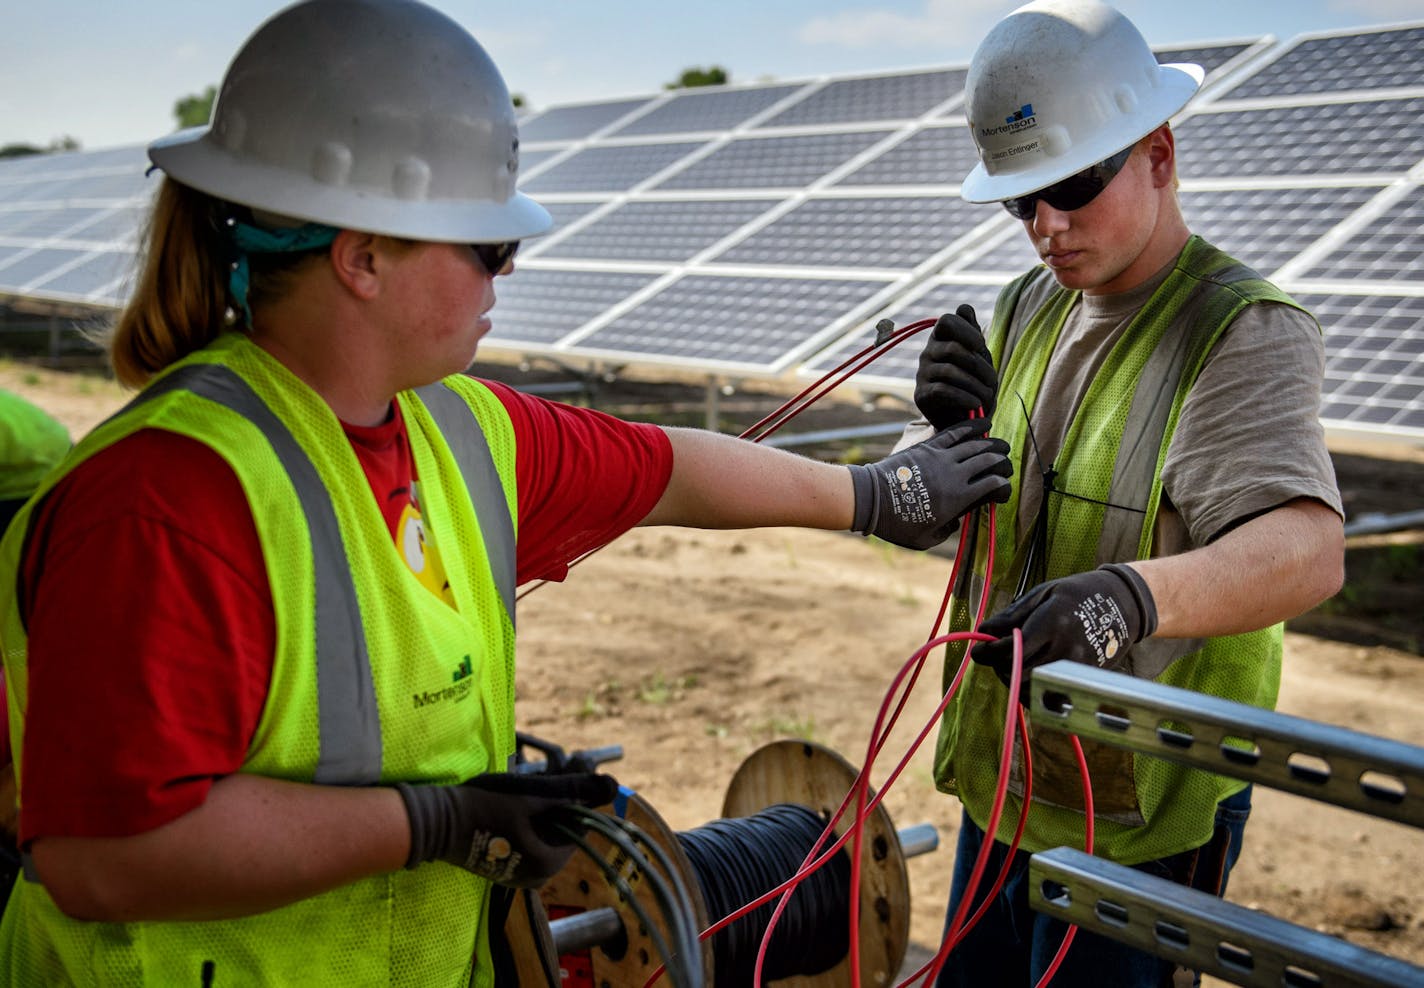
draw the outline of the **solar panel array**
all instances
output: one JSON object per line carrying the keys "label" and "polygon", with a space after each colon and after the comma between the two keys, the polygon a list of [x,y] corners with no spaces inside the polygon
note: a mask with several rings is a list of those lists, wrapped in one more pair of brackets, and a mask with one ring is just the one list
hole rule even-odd
{"label": "solar panel array", "polygon": [[[906,323],[969,302],[986,324],[1000,285],[1037,262],[1019,224],[997,206],[964,203],[957,184],[976,161],[962,108],[963,66],[691,90],[549,108],[521,120],[521,188],[548,206],[556,221],[554,233],[526,244],[515,274],[498,282],[499,302],[486,348],[749,377],[819,374],[869,343],[879,317]],[[1271,277],[1313,308],[1327,331],[1327,394],[1322,416],[1329,428],[1418,439],[1424,431],[1424,24],[1302,36],[1289,42],[1246,38],[1157,51],[1161,62],[1193,61],[1209,71],[1203,93],[1175,120],[1183,208],[1193,229]],[[141,146],[0,162],[0,294],[112,308],[123,301],[143,208],[152,187]],[[909,394],[918,342],[882,357],[856,378],[862,390]]]}

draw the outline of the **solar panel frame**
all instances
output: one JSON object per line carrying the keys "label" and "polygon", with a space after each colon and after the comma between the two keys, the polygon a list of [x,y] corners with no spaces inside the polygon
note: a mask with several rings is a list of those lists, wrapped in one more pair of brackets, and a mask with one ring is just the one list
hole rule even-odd
{"label": "solar panel frame", "polygon": [[[869,336],[881,315],[907,320],[967,299],[982,307],[1006,281],[1038,261],[1019,224],[996,205],[971,206],[958,199],[959,182],[977,160],[963,114],[963,64],[643,94],[521,112],[522,185],[555,215],[555,230],[524,245],[512,277],[501,280],[488,348],[753,377],[813,374]],[[1330,343],[1330,427],[1408,438],[1424,437],[1412,404],[1424,356],[1414,300],[1424,297],[1419,190],[1424,170],[1424,82],[1414,61],[1379,72],[1364,60],[1323,80],[1308,67],[1329,56],[1424,33],[1423,23],[1277,38],[1263,36],[1153,47],[1160,61],[1193,61],[1207,69],[1206,86],[1174,122],[1181,159],[1183,208],[1192,227],[1301,297],[1320,298],[1326,315],[1344,311],[1361,337],[1352,350]],[[0,162],[0,294],[85,302],[104,309],[121,304],[128,276],[99,271],[107,263],[131,269],[139,222],[154,186],[141,145]],[[909,395],[914,357],[903,347],[858,375],[855,386]],[[1208,141],[1226,149],[1203,158]],[[725,330],[727,308],[739,317]]]}
{"label": "solar panel frame", "polygon": [[[1424,90],[1424,22],[1340,31],[1329,31],[1301,34],[1276,48],[1232,89],[1234,98],[1279,98],[1285,96],[1387,89]],[[1407,67],[1401,69],[1395,54],[1412,56]],[[1369,51],[1351,52],[1347,49],[1370,47]],[[1367,57],[1351,58],[1352,53]],[[1383,41],[1386,52],[1379,51]]]}
{"label": "solar panel frame", "polygon": [[656,135],[720,132],[735,129],[804,88],[799,82],[741,87],[713,87],[679,90],[650,110],[610,131],[608,137],[644,137]]}
{"label": "solar panel frame", "polygon": [[[703,159],[690,163],[654,185],[657,190],[710,191],[729,189],[797,190],[812,184],[893,134],[891,129],[879,128],[844,132],[793,135],[781,134],[736,137],[715,149]],[[798,155],[792,161],[786,159],[786,154]]]}
{"label": "solar panel frame", "polygon": [[[589,356],[664,365],[711,373],[731,372],[746,376],[775,376],[819,348],[866,312],[877,307],[899,287],[895,280],[867,277],[845,278],[771,275],[749,270],[733,269],[674,275],[644,298],[581,333],[576,341],[579,352]],[[711,313],[711,332],[718,336],[710,339],[708,325],[693,321],[702,313]],[[672,325],[684,332],[670,340],[663,328]]]}
{"label": "solar panel frame", "polygon": [[536,146],[542,142],[559,142],[584,139],[600,132],[622,125],[636,113],[648,109],[659,97],[643,95],[619,100],[606,100],[548,107],[521,120],[519,124],[521,143]]}
{"label": "solar panel frame", "polygon": [[961,94],[967,69],[955,66],[863,75],[829,80],[806,97],[762,124],[766,128],[836,125],[858,125],[915,119],[944,106]]}

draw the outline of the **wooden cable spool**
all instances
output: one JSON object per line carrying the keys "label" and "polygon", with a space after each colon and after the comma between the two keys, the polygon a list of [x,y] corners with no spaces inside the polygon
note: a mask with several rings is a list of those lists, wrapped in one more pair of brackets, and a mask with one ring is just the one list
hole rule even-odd
{"label": "wooden cable spool", "polygon": [[[578,853],[539,893],[551,926],[565,988],[641,988],[664,961],[651,936],[595,862]],[[824,746],[805,740],[783,740],[763,746],[746,759],[734,774],[723,802],[723,819],[752,817],[774,805],[788,803],[806,807],[827,823],[850,791],[858,772],[845,759]],[[859,947],[862,985],[890,985],[904,960],[909,934],[909,885],[902,839],[881,805],[865,821],[861,858]],[[717,917],[709,917],[697,875],[677,836],[646,801],[634,794],[629,797],[624,817],[660,846],[675,865],[692,901],[697,928],[704,931]],[[668,944],[672,939],[640,866],[596,833],[589,832],[588,841],[617,868]],[[835,966],[816,975],[794,975],[769,983],[784,988],[838,988],[852,984],[848,952]],[[932,827],[924,826],[912,837],[910,854],[923,853],[937,845]],[[705,940],[701,949],[707,985],[717,985],[713,945]],[[835,827],[842,836],[852,825],[853,806]],[[529,949],[548,941],[525,933],[521,942]]]}

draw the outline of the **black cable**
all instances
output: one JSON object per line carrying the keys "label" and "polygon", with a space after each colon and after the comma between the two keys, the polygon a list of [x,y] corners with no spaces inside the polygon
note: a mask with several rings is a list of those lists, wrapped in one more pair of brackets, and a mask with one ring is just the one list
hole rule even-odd
{"label": "black cable", "polygon": [[[723,918],[793,877],[825,829],[823,818],[807,807],[788,803],[771,806],[750,817],[716,820],[697,829],[676,835],[697,877],[710,916]],[[764,981],[823,973],[842,961],[849,950],[849,908],[850,860],[843,849],[797,886],[773,934],[764,962]],[[740,988],[753,983],[757,952],[776,905],[771,901],[736,921],[712,937],[715,983],[720,988]]]}
{"label": "black cable", "polygon": [[620,872],[594,849],[575,828],[556,823],[552,825],[559,830],[602,870],[606,879],[619,893],[620,898],[636,916],[641,926],[653,941],[655,949],[664,960],[670,978],[675,988],[691,988],[702,983],[686,980],[681,965],[674,965],[673,959],[679,955],[670,950],[661,930],[655,923]]}
{"label": "black cable", "polygon": [[[640,871],[657,901],[674,941],[673,953],[662,952],[661,957],[675,984],[703,985],[703,975],[698,925],[690,894],[677,868],[660,845],[629,821],[575,806],[572,811],[590,829],[603,836],[623,853]],[[636,844],[651,852],[659,868],[651,868]],[[682,981],[671,974],[676,964],[685,968]]]}
{"label": "black cable", "polygon": [[1054,494],[1105,507],[1144,514],[1146,510],[1078,495],[1056,486],[1058,472],[1054,463],[1045,464],[1033,430],[1026,404],[1021,394],[1015,392],[1024,413],[1028,436],[1035,461],[1041,477],[1042,492],[1028,542],[1027,552],[1015,591],[1016,599],[1033,586],[1043,581],[1048,553],[1048,517],[1049,495]]}

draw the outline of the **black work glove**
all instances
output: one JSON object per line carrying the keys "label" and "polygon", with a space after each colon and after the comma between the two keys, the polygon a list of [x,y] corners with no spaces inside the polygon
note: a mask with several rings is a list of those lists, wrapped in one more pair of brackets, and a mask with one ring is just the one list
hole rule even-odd
{"label": "black work glove", "polygon": [[986,418],[992,416],[996,403],[998,377],[972,305],[959,305],[956,313],[942,315],[937,322],[920,355],[914,394],[915,405],[937,432],[968,419],[973,411],[982,407]]}
{"label": "black work glove", "polygon": [[561,818],[560,810],[572,804],[595,807],[612,802],[619,785],[610,775],[587,773],[549,775],[535,774],[487,773],[453,786],[397,784],[405,803],[411,828],[411,850],[405,866],[410,869],[428,861],[443,860],[500,884],[518,888],[538,887],[558,872],[572,854],[575,846],[553,825]]}
{"label": "black work glove", "polygon": [[945,540],[956,529],[960,516],[989,501],[1002,503],[1009,498],[1012,466],[1007,457],[1008,447],[1003,440],[986,437],[988,419],[973,419],[869,465],[851,465],[854,494],[853,530],[910,549],[928,549]]}
{"label": "black work glove", "polygon": [[1010,682],[1014,627],[1023,629],[1023,698],[1027,697],[1028,670],[1056,659],[1067,659],[1113,670],[1123,665],[1129,646],[1151,635],[1157,627],[1157,614],[1152,594],[1142,577],[1130,566],[1112,562],[1089,571],[1045,582],[1035,587],[983,622],[978,631],[996,637],[996,641],[976,643],[970,654],[975,661],[992,667],[1005,686]]}

